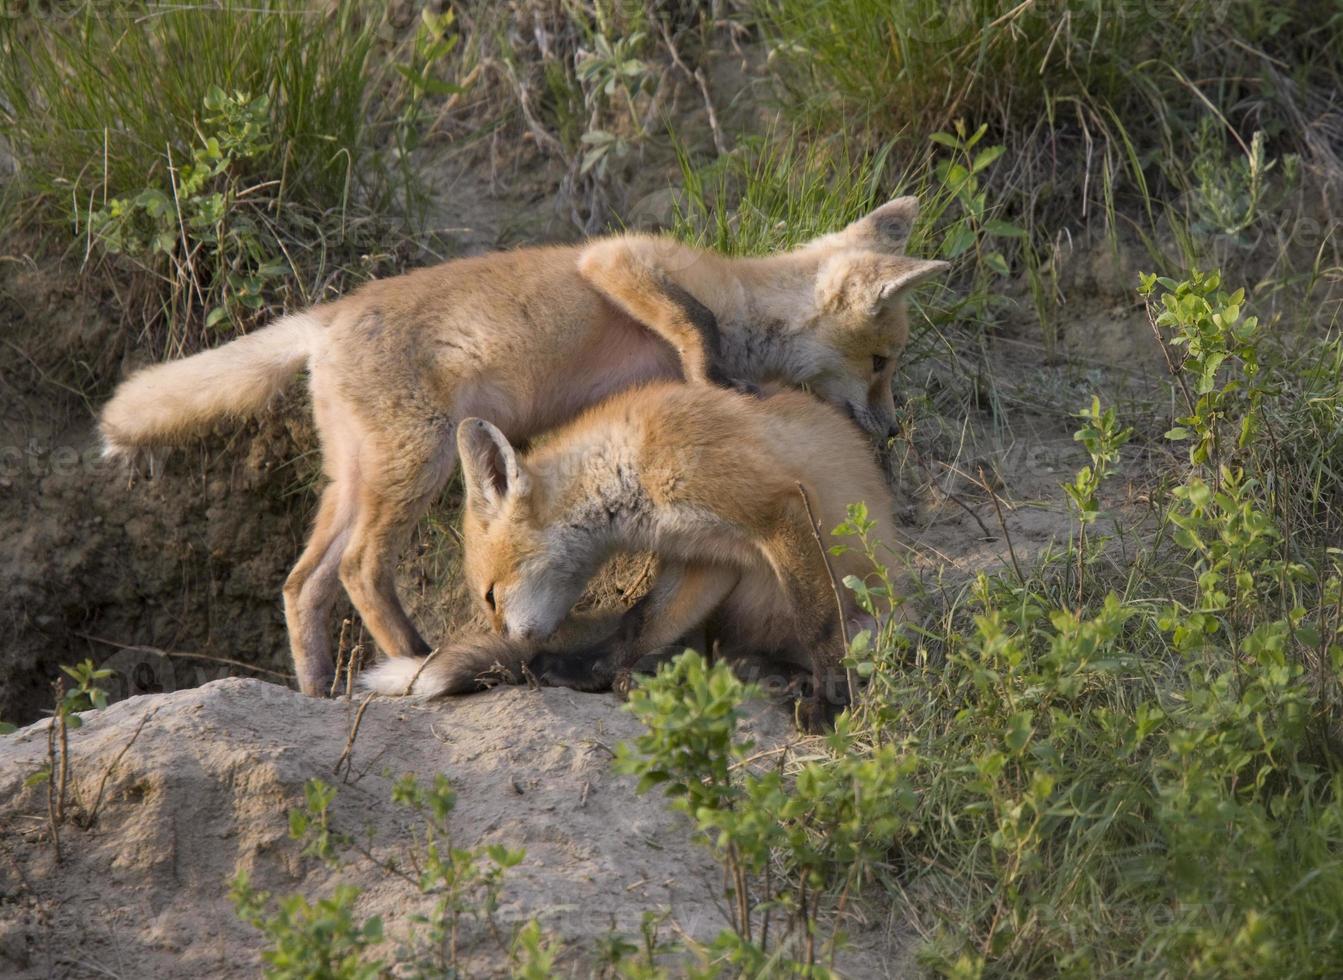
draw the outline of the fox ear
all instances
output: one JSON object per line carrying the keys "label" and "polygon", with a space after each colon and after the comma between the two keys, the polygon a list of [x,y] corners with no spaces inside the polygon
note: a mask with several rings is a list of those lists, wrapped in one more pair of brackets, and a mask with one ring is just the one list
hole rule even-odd
{"label": "fox ear", "polygon": [[927,279],[944,272],[950,268],[950,263],[939,260],[910,259],[901,263],[882,279],[873,306],[873,310]]}
{"label": "fox ear", "polygon": [[504,501],[527,493],[530,488],[530,479],[514,448],[500,430],[488,421],[474,417],[463,420],[458,427],[457,441],[469,500],[492,511],[500,507]]}
{"label": "fox ear", "polygon": [[919,199],[914,196],[905,196],[894,199],[847,226],[842,234],[855,247],[886,253],[903,253],[919,213]]}
{"label": "fox ear", "polygon": [[881,308],[920,282],[949,268],[948,262],[900,257],[887,258],[869,255],[851,255],[841,254],[833,257],[821,267],[816,283],[816,300],[820,309],[838,312],[846,309],[869,317],[877,314]]}

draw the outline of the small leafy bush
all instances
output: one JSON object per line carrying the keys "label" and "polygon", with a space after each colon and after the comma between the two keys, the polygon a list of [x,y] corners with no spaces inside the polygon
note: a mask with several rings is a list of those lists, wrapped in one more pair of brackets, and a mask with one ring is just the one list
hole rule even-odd
{"label": "small leafy bush", "polygon": [[[1066,551],[1046,552],[1033,566],[979,575],[935,630],[893,626],[853,638],[849,663],[867,684],[861,698],[806,760],[757,772],[742,763],[750,749],[730,738],[749,690],[689,654],[635,692],[630,706],[650,730],[622,751],[621,766],[669,789],[726,865],[734,926],[710,951],[733,972],[816,971],[843,938],[843,910],[866,882],[903,897],[925,939],[920,960],[935,973],[958,977],[1038,975],[1331,976],[1343,969],[1343,805],[1338,718],[1343,716],[1343,526],[1336,459],[1316,461],[1343,434],[1339,337],[1315,339],[1308,354],[1278,351],[1243,309],[1248,300],[1210,274],[1179,280],[1143,277],[1155,324],[1171,353],[1172,384],[1189,396],[1171,440],[1194,445],[1188,467],[1158,494],[1158,524],[1131,567],[1117,566],[1107,549],[1105,490],[1121,467],[1130,430],[1096,398],[1079,415],[1088,463],[1066,487],[1078,530]],[[845,583],[870,612],[889,612],[896,594],[888,571]],[[837,531],[843,547],[869,549],[870,518],[857,506]],[[1286,485],[1283,477],[1301,463],[1270,451],[1276,441],[1311,453],[1305,483]]]}
{"label": "small leafy bush", "polygon": [[648,733],[618,748],[617,768],[640,777],[639,791],[661,785],[675,808],[688,814],[725,864],[732,928],[699,953],[734,974],[752,976],[767,970],[783,975],[824,976],[823,953],[834,954],[840,936],[821,932],[820,911],[828,887],[838,880],[845,894],[859,887],[905,825],[914,801],[907,778],[914,762],[888,746],[864,755],[848,752],[851,737],[847,720],[842,718],[829,742],[834,757],[807,764],[788,781],[779,770],[753,771],[743,764],[753,744],[737,735],[743,701],[760,693],[740,683],[724,663],[708,668],[697,652],[687,651],[631,692],[630,710],[648,726]]}
{"label": "small leafy bush", "polygon": [[391,799],[417,817],[420,825],[397,858],[378,858],[367,844],[332,826],[330,811],[337,789],[316,778],[305,784],[304,805],[289,812],[290,837],[303,844],[301,853],[337,869],[345,866],[350,852],[356,852],[379,873],[414,881],[424,897],[433,901],[426,911],[411,908],[405,915],[406,930],[388,938],[379,917],[358,920],[355,908],[362,891],[351,884],[338,884],[328,897],[312,902],[302,895],[275,896],[254,889],[246,870],[240,870],[230,884],[230,896],[240,917],[263,933],[269,945],[262,953],[267,977],[363,978],[386,975],[389,960],[373,955],[385,942],[395,939],[397,968],[405,975],[444,976],[458,972],[462,928],[466,920],[483,926],[527,976],[546,963],[551,944],[533,923],[519,931],[510,947],[494,919],[507,870],[523,861],[524,852],[493,844],[472,849],[453,848],[449,822],[457,797],[446,777],[439,775],[427,786],[408,774],[395,782]]}

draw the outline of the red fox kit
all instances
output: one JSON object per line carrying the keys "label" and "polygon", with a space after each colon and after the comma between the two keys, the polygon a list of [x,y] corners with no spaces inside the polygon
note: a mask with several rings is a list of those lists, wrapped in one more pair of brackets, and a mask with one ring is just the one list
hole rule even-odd
{"label": "red fox kit", "polygon": [[[540,653],[529,665],[538,678],[567,686],[628,688],[630,670],[638,660],[704,625],[730,650],[763,652],[810,668],[815,692],[803,705],[803,723],[814,729],[848,699],[841,664],[844,636],[826,561],[815,539],[808,505],[826,533],[845,519],[849,503],[865,502],[875,517],[878,546],[889,549],[894,501],[867,441],[838,411],[801,392],[783,391],[758,400],[721,389],[658,383],[618,395],[547,438],[523,457],[499,428],[481,419],[463,420],[457,438],[466,478],[465,566],[468,583],[503,641],[442,651],[424,666],[412,693],[435,694],[474,689],[476,675],[497,659],[514,668],[561,626],[592,575],[616,552],[650,551],[660,563],[652,590],[625,614],[613,637],[595,657]],[[423,661],[390,661],[365,674],[368,687],[403,694]],[[874,571],[859,549],[832,558],[836,580]],[[843,614],[851,630],[872,624],[845,589]]]}
{"label": "red fox kit", "polygon": [[341,583],[383,653],[403,658],[430,650],[397,599],[394,568],[410,531],[453,473],[456,463],[454,432],[463,417],[484,416],[508,439],[524,441],[566,421],[611,394],[654,379],[772,381],[808,386],[884,440],[893,418],[891,380],[895,358],[907,340],[904,292],[946,265],[900,255],[917,212],[917,199],[901,197],[846,228],[787,253],[764,258],[730,258],[649,236],[621,236],[572,247],[535,248],[462,259],[367,284],[345,298],[293,315],[217,349],[141,371],[122,384],[102,413],[101,430],[110,455],[173,442],[205,428],[218,418],[256,412],[306,366],[327,483],[307,547],[284,585],[285,612],[300,689],[311,695],[326,692],[333,674],[329,615]]}

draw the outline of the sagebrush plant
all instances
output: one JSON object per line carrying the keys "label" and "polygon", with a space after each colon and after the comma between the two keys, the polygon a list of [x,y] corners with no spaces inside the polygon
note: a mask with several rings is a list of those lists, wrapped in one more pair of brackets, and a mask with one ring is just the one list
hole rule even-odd
{"label": "sagebrush plant", "polygon": [[[1143,291],[1172,317],[1159,328],[1185,338],[1172,383],[1189,387],[1193,409],[1173,441],[1219,432],[1160,496],[1158,531],[1130,568],[1119,567],[1082,533],[1103,513],[1105,485],[1123,468],[1119,450],[1130,434],[1113,409],[1096,400],[1082,412],[1078,434],[1090,460],[1069,486],[1078,532],[1066,552],[1046,555],[1029,568],[982,574],[950,606],[940,628],[891,627],[854,638],[850,661],[868,683],[858,702],[807,760],[756,773],[730,762],[744,753],[728,740],[747,690],[688,656],[635,692],[630,705],[651,730],[622,753],[625,767],[671,787],[674,798],[710,837],[729,871],[735,963],[809,963],[804,937],[843,935],[843,910],[859,884],[872,879],[903,902],[926,941],[919,956],[932,971],[955,977],[1036,975],[1331,976],[1343,969],[1343,779],[1338,718],[1343,716],[1343,521],[1333,460],[1302,485],[1283,485],[1295,463],[1269,449],[1278,438],[1336,448],[1343,431],[1343,373],[1302,371],[1239,311],[1249,301],[1211,275],[1143,280]],[[879,568],[868,581],[847,583],[869,610],[890,608],[890,574]],[[1309,341],[1311,361],[1336,366],[1343,341],[1329,335]],[[838,533],[860,548],[872,518],[856,506]],[[760,938],[766,908],[795,927],[771,935],[775,955]],[[1198,411],[1200,397],[1212,394],[1216,410]],[[793,918],[806,885],[806,916]]]}

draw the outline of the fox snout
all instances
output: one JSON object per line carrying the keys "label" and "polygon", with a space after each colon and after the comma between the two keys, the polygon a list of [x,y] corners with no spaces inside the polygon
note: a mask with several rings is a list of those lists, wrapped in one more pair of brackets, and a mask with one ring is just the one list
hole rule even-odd
{"label": "fox snout", "polygon": [[529,642],[539,642],[548,639],[553,633],[554,629],[545,629],[539,624],[528,622],[516,625],[510,625],[505,619],[501,625],[502,635],[508,638]]}
{"label": "fox snout", "polygon": [[507,609],[496,625],[497,631],[506,638],[525,643],[542,643],[551,638],[558,629],[566,610],[561,610],[559,615],[510,615]]}
{"label": "fox snout", "polygon": [[898,427],[895,420],[882,413],[875,412],[868,406],[846,401],[843,407],[850,419],[879,444],[883,444],[888,440],[898,435]]}

